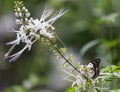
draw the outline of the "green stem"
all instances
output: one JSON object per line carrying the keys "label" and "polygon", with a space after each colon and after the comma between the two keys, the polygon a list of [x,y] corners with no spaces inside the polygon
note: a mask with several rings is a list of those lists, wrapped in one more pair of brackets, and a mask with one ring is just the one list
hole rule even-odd
{"label": "green stem", "polygon": [[[81,72],[71,63],[70,62],[64,55],[58,48],[59,47],[54,46],[56,47],[54,47],[56,50],[60,55],[68,64],[74,68],[74,70],[75,70],[81,74]],[[44,38],[48,40],[48,41],[54,45],[56,45],[56,43],[48,38],[48,37],[43,36]]]}

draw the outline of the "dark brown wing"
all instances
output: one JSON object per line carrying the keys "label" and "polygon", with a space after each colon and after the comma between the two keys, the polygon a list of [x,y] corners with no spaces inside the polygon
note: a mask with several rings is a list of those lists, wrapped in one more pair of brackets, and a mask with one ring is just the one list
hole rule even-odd
{"label": "dark brown wing", "polygon": [[91,61],[90,61],[93,65],[94,76],[93,74],[92,79],[94,79],[99,76],[100,71],[99,67],[100,63],[100,59],[95,59]]}
{"label": "dark brown wing", "polygon": [[94,68],[99,68],[100,60],[101,59],[95,59],[91,61],[90,61],[93,65]]}

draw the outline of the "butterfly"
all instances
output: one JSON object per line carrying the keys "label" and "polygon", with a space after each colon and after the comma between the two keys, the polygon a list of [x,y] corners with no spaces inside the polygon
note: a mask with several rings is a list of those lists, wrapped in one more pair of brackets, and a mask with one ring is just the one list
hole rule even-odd
{"label": "butterfly", "polygon": [[94,76],[93,74],[92,79],[94,79],[99,76],[100,71],[99,66],[101,61],[99,60],[101,59],[95,59],[89,62],[93,64],[93,68],[92,68],[94,72]]}

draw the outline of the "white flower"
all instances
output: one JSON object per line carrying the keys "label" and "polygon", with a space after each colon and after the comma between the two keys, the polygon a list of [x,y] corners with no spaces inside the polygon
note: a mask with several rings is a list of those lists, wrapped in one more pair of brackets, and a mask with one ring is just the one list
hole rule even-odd
{"label": "white flower", "polygon": [[[10,58],[10,62],[13,61],[15,61],[19,56],[20,58],[20,56],[24,51],[25,50],[27,49],[30,50],[33,43],[38,39],[39,39],[40,36],[36,34],[35,34],[32,32],[31,32],[28,34],[26,33],[23,26],[21,26],[20,29],[20,31],[13,31],[16,32],[17,36],[16,40],[12,41],[7,43],[7,45],[14,45],[12,46],[20,44],[20,42],[22,42],[26,44],[23,49],[16,53],[12,55],[11,55],[7,57]],[[12,50],[8,51],[8,53],[12,52],[10,51]]]}
{"label": "white flower", "polygon": [[17,9],[19,13],[21,9],[19,8],[17,8]]}
{"label": "white flower", "polygon": [[22,17],[22,13],[20,11],[19,16],[20,17]]}
{"label": "white flower", "polygon": [[[30,14],[26,8],[24,7],[21,9],[26,11],[25,12],[27,16],[28,17],[26,17],[23,19],[22,17],[20,18],[22,19],[16,19],[16,23],[19,24],[21,24],[21,26],[18,31],[14,30],[12,31],[16,33],[16,40],[14,40],[10,42],[6,43],[9,45],[13,45],[10,49],[6,55],[7,58],[10,58],[10,62],[13,61],[15,61],[26,49],[30,50],[32,46],[32,44],[38,40],[41,36],[41,35],[46,37],[50,39],[54,38],[54,34],[56,34],[52,31],[55,29],[52,25],[55,21],[65,13],[62,9],[57,13],[59,14],[55,13],[57,14],[53,14],[54,12],[54,10],[53,9],[49,9],[45,8],[45,10],[44,10],[42,15],[40,19],[27,18],[30,16]],[[12,55],[10,55],[12,51],[15,47],[15,46],[20,44],[21,42],[26,44],[25,45],[23,48],[23,49]],[[22,16],[22,13],[19,13],[19,17],[20,16]],[[15,13],[16,17],[18,15],[16,11]],[[22,10],[18,8],[19,12]],[[24,21],[22,20],[25,20],[26,24],[25,25]],[[24,24],[22,24],[23,22]]]}
{"label": "white flower", "polygon": [[26,17],[30,17],[30,13],[28,13],[30,12],[26,13]]}
{"label": "white flower", "polygon": [[61,67],[60,69],[61,71],[66,73],[68,75],[62,79],[72,82],[72,85],[70,86],[74,87],[78,87],[79,90],[79,88],[85,90],[86,90],[87,84],[89,81],[93,87],[95,83],[95,80],[92,79],[93,74],[94,76],[93,69],[92,70],[93,66],[90,62],[88,65],[81,65],[79,70],[80,72],[75,71],[77,70],[72,69],[68,69],[68,67]]}
{"label": "white flower", "polygon": [[72,86],[72,87],[78,85],[81,87],[82,87],[83,90],[86,90],[86,84],[87,80],[82,76],[79,74],[77,74],[75,78],[75,81],[73,81]]}
{"label": "white flower", "polygon": [[72,87],[77,86],[79,86],[81,89],[86,90],[86,83],[87,81],[81,73],[74,73],[72,69],[72,71],[70,70],[68,70],[62,67],[60,70],[63,72],[64,72],[68,75],[63,79],[71,82],[72,82],[72,86],[71,84]]}
{"label": "white flower", "polygon": [[15,16],[18,17],[19,17],[19,16],[18,12],[15,12]]}
{"label": "white flower", "polygon": [[[45,8],[45,10],[44,10],[42,15],[40,19],[29,20],[29,25],[28,23],[27,28],[31,28],[35,30],[35,32],[39,31],[40,35],[43,35],[48,37],[49,38],[55,37],[52,35],[54,34],[52,30],[54,30],[55,29],[52,25],[55,21],[56,20],[60,17],[65,13],[62,9],[57,13],[59,14],[53,14],[54,10],[53,9],[49,9]],[[51,30],[49,30],[50,28]],[[51,18],[48,18],[49,17]]]}

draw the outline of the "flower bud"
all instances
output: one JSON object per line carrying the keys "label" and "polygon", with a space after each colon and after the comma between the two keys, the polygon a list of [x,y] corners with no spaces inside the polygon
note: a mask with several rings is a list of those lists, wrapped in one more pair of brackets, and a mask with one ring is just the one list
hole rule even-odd
{"label": "flower bud", "polygon": [[28,12],[27,8],[26,10],[25,8],[25,12]]}
{"label": "flower bud", "polygon": [[15,16],[18,17],[19,16],[17,11],[16,13],[15,11]]}
{"label": "flower bud", "polygon": [[22,7],[22,10],[25,11],[27,9],[24,7]]}
{"label": "flower bud", "polygon": [[19,13],[19,17],[22,17],[22,13]]}
{"label": "flower bud", "polygon": [[14,9],[15,13],[17,10],[18,9]]}
{"label": "flower bud", "polygon": [[18,12],[20,12],[20,8],[16,8],[18,9]]}
{"label": "flower bud", "polygon": [[30,13],[28,13],[30,12],[26,13],[26,17],[30,17]]}
{"label": "flower bud", "polygon": [[28,18],[25,18],[25,21],[28,21]]}

